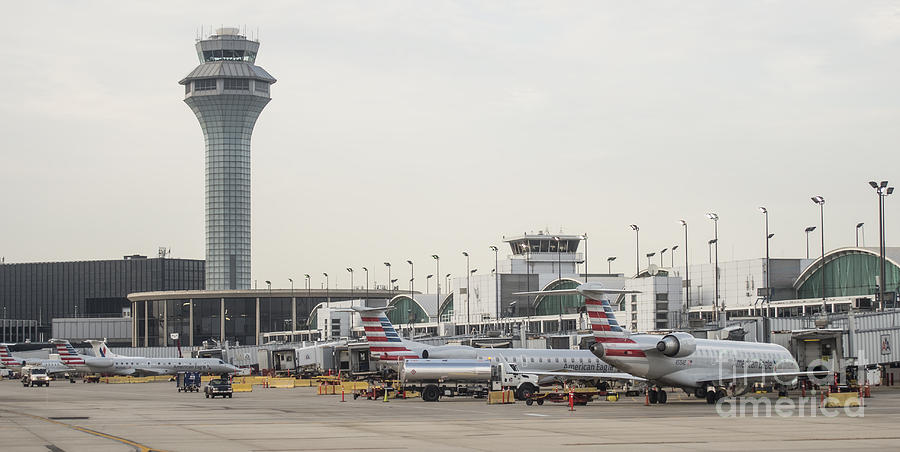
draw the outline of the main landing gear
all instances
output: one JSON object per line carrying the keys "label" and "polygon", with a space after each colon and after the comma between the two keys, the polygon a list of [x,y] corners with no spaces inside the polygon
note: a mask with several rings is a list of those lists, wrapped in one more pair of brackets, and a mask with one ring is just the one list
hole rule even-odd
{"label": "main landing gear", "polygon": [[[727,393],[724,388],[709,387],[706,391],[705,396],[706,400],[708,404],[714,404],[720,399],[726,397]],[[698,395],[700,390],[698,388]]]}
{"label": "main landing gear", "polygon": [[648,389],[648,400],[650,404],[665,404],[667,401],[667,395],[666,391],[659,387],[652,387]]}

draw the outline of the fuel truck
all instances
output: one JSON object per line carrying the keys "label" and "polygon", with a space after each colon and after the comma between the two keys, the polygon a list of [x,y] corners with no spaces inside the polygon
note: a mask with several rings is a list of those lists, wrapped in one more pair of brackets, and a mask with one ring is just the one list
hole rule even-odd
{"label": "fuel truck", "polygon": [[437,402],[442,397],[469,396],[480,398],[486,397],[489,391],[496,391],[508,388],[516,390],[523,385],[534,388],[538,388],[538,376],[521,373],[511,364],[474,359],[408,359],[401,364],[399,376],[405,390],[419,391],[424,401]]}

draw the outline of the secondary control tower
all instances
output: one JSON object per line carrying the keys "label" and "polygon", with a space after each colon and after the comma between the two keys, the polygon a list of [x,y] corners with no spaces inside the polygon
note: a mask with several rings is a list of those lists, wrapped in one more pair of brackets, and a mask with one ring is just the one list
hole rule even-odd
{"label": "secondary control tower", "polygon": [[198,40],[195,46],[201,64],[179,82],[185,89],[185,102],[192,110],[200,123],[205,141],[205,166],[206,290],[250,289],[251,269],[251,235],[250,158],[251,135],[258,116],[270,100],[270,86],[277,80],[255,63],[260,43],[246,38],[237,28],[221,28],[207,38]]}

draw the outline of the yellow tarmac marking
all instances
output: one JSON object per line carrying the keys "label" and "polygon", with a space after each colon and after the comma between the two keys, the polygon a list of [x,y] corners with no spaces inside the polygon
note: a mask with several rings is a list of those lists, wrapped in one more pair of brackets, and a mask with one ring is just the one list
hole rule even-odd
{"label": "yellow tarmac marking", "polygon": [[6,411],[17,414],[28,416],[32,418],[63,426],[92,435],[122,443],[133,447],[140,452],[163,452],[162,450],[149,447],[136,442],[112,435],[107,434],[86,428],[69,424],[40,416],[24,413],[18,413],[7,410]]}

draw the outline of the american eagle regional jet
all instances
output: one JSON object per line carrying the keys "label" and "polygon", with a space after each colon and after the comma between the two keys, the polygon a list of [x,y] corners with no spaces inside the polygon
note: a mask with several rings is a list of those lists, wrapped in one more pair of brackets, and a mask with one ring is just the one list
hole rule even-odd
{"label": "american eagle regional jet", "polygon": [[666,403],[667,395],[662,386],[678,387],[701,398],[705,397],[710,405],[727,394],[726,389],[735,387],[735,393],[747,392],[755,382],[773,381],[783,391],[787,388],[796,386],[799,377],[820,378],[827,376],[829,372],[817,371],[800,371],[798,364],[787,349],[776,344],[721,340],[698,339],[686,332],[674,332],[666,335],[634,334],[623,329],[616,321],[608,296],[636,292],[627,290],[607,289],[598,283],[586,283],[572,289],[522,293],[559,295],[576,294],[583,295],[596,341],[591,347],[592,353],[620,370],[645,379],[650,383],[648,398],[651,403]]}
{"label": "american eagle regional jet", "polygon": [[[367,340],[370,344],[370,353],[373,358],[399,367],[399,363],[409,359],[470,360],[474,359],[504,363],[508,365],[511,373],[535,376],[541,385],[556,380],[592,380],[600,390],[607,390],[609,380],[640,381],[644,379],[620,371],[587,350],[550,349],[478,348],[460,345],[431,345],[401,338],[386,315],[387,308],[371,308],[353,307],[352,310],[360,314]],[[527,384],[517,389],[517,396],[522,399],[539,390],[538,386]]]}

